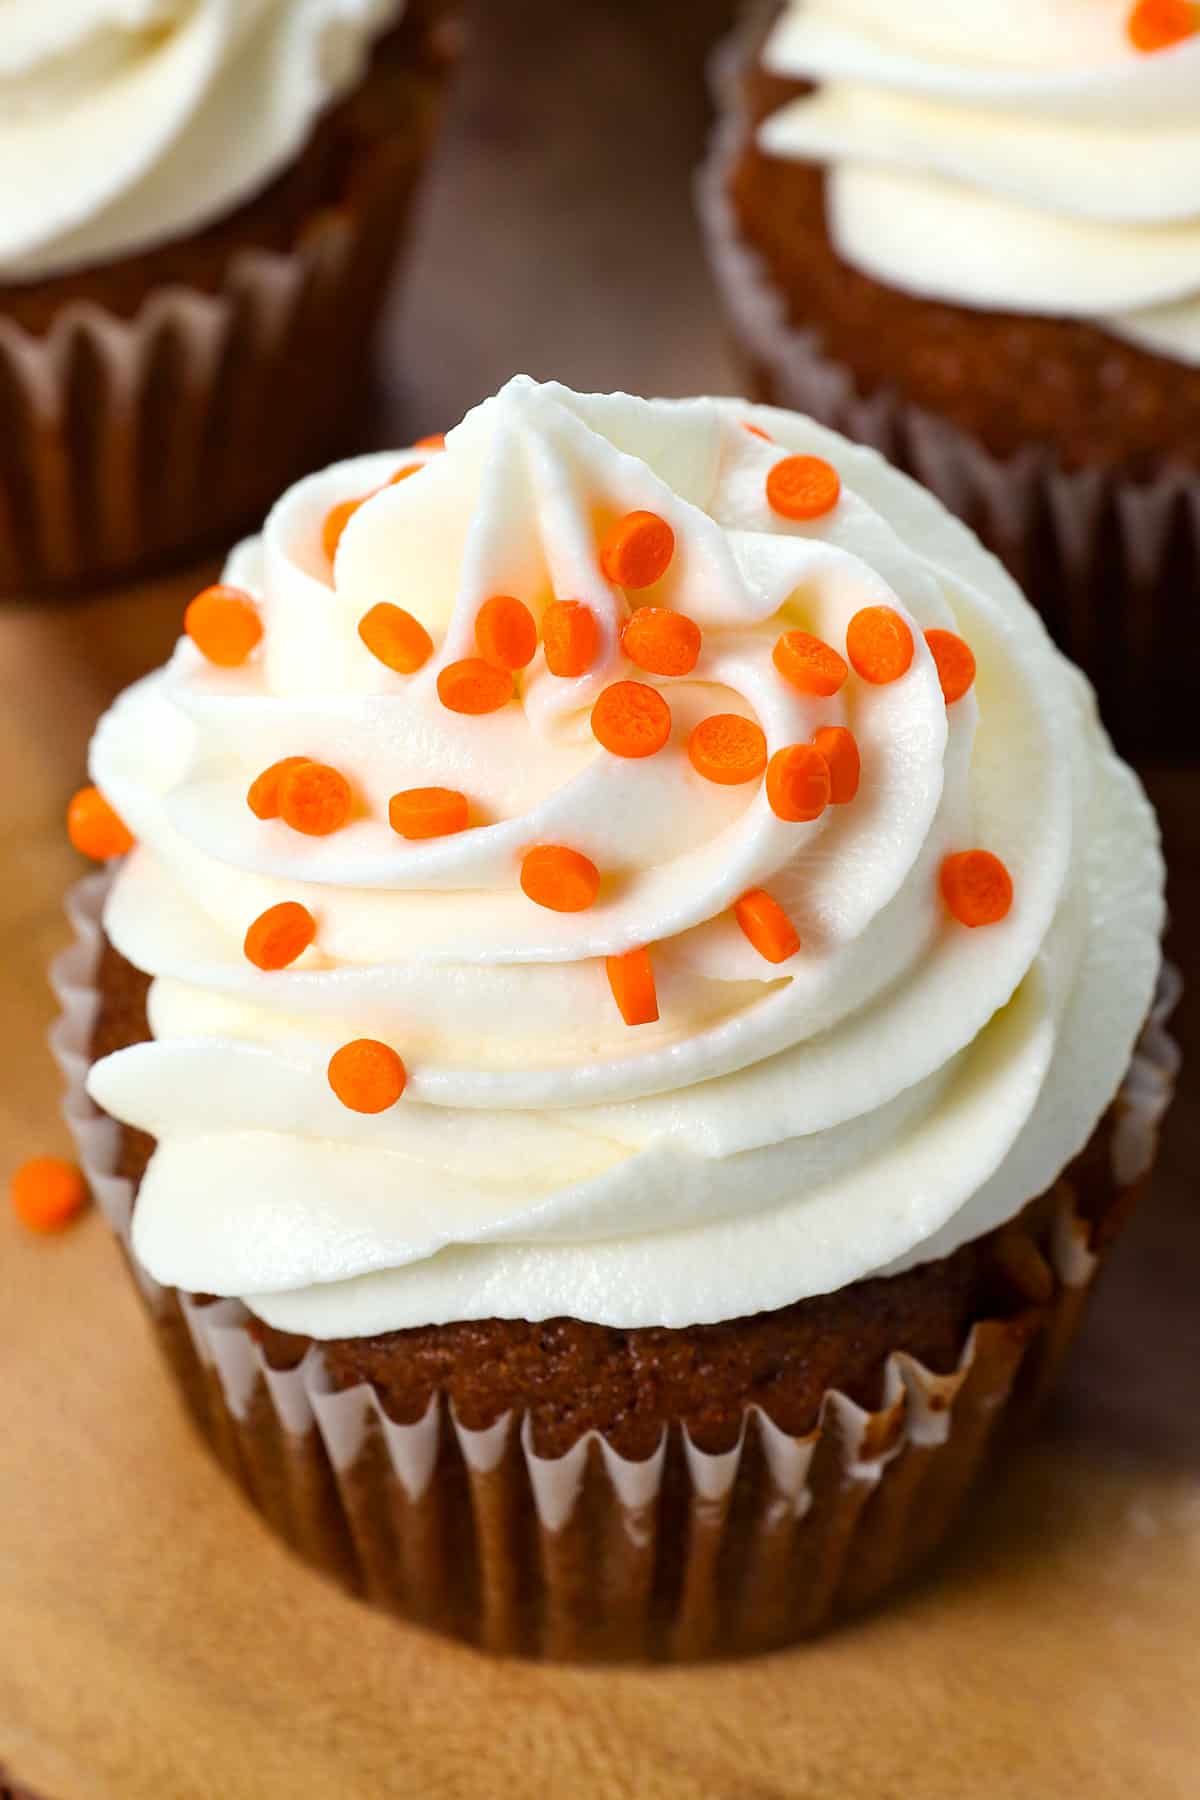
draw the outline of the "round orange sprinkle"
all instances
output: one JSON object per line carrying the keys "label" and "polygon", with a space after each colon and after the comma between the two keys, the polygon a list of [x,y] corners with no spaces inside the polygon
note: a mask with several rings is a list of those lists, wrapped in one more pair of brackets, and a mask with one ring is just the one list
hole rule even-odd
{"label": "round orange sprinkle", "polygon": [[592,709],[591,722],[593,733],[602,746],[613,754],[628,758],[642,758],[659,752],[669,740],[671,729],[670,707],[659,691],[642,683],[623,681],[611,685],[602,692]]}
{"label": "round orange sprinkle", "polygon": [[925,637],[936,666],[945,701],[948,706],[963,697],[975,681],[976,663],[971,649],[961,637],[947,630],[933,628],[925,632]]}
{"label": "round orange sprinkle", "polygon": [[445,449],[447,435],[443,432],[428,435],[418,439],[413,447],[417,449],[432,451],[440,451]]}
{"label": "round orange sprinkle", "polygon": [[133,847],[135,840],[122,820],[96,787],[88,785],[75,793],[67,808],[67,831],[70,842],[81,853],[100,862],[124,855]]}
{"label": "round orange sprinkle", "polygon": [[596,866],[586,855],[565,846],[548,845],[535,847],[526,854],[522,863],[520,884],[527,897],[542,907],[561,913],[573,913],[586,910],[594,904],[599,890],[600,876]]}
{"label": "round orange sprinkle", "polygon": [[779,750],[771,759],[767,773],[766,792],[771,809],[780,819],[790,822],[810,822],[820,817],[830,802],[832,787],[829,764],[815,745],[798,744]]}
{"label": "round orange sprinkle", "polygon": [[767,766],[767,746],[765,734],[756,722],[736,714],[720,714],[707,717],[694,728],[688,740],[688,754],[692,765],[703,778],[720,785],[740,785],[757,779]]}
{"label": "round orange sprinkle", "polygon": [[802,692],[822,697],[830,697],[839,691],[848,676],[847,663],[832,647],[816,636],[803,630],[790,630],[778,639],[773,652],[773,661],[778,672],[794,687]]}
{"label": "round orange sprinkle", "polygon": [[477,648],[484,659],[510,672],[524,668],[532,661],[537,646],[537,626],[529,609],[518,599],[509,595],[496,595],[485,601],[477,616],[475,631]]}
{"label": "round orange sprinkle", "polygon": [[352,805],[352,795],[349,783],[339,771],[328,765],[310,761],[304,761],[282,773],[278,785],[279,815],[288,826],[308,836],[326,836],[343,827],[349,819]]}
{"label": "round orange sprinkle", "polygon": [[77,1166],[63,1159],[47,1156],[32,1159],[20,1166],[13,1175],[10,1186],[11,1203],[18,1219],[28,1230],[47,1235],[62,1230],[83,1210],[89,1200],[89,1190],[82,1174]]}
{"label": "round orange sprinkle", "polygon": [[307,908],[297,902],[283,902],[269,908],[253,921],[247,931],[244,942],[244,952],[248,960],[260,969],[266,971],[281,970],[295,961],[313,942],[316,929],[315,920]]}
{"label": "round orange sprinkle", "polygon": [[329,562],[333,563],[343,533],[350,519],[363,502],[363,497],[338,502],[327,512],[322,529],[322,545]]}
{"label": "round orange sprinkle", "polygon": [[594,662],[598,646],[598,628],[594,614],[584,603],[572,600],[553,601],[543,613],[542,632],[546,664],[551,674],[561,677],[577,677],[587,672]]}
{"label": "round orange sprinkle", "polygon": [[184,629],[201,653],[211,662],[222,667],[235,667],[245,662],[262,638],[262,624],[258,610],[251,597],[239,589],[221,583],[206,588],[190,602],[184,614]]}
{"label": "round orange sprinkle", "polygon": [[632,590],[639,590],[655,584],[665,575],[674,555],[675,534],[668,522],[652,512],[635,511],[620,519],[607,533],[600,547],[600,563],[605,577],[615,585]]}
{"label": "round orange sprinkle", "polygon": [[402,791],[392,796],[389,802],[389,821],[395,833],[409,840],[425,840],[456,834],[468,827],[469,807],[466,796],[459,791],[438,787],[428,787]]}
{"label": "round orange sprinkle", "polygon": [[700,628],[687,616],[665,608],[643,607],[634,612],[622,628],[621,642],[625,655],[642,670],[663,676],[681,676],[690,673],[699,658],[702,640]]}
{"label": "round orange sprinkle", "polygon": [[852,666],[861,678],[874,685],[886,685],[902,677],[910,668],[914,653],[913,634],[903,619],[892,607],[875,606],[859,610],[851,620],[847,629],[847,656]]}
{"label": "round orange sprinkle", "polygon": [[391,1047],[377,1040],[360,1038],[344,1045],[331,1056],[327,1073],[330,1086],[341,1103],[350,1110],[365,1114],[379,1114],[389,1109],[401,1098],[407,1083],[407,1073],[403,1061]]}
{"label": "round orange sprinkle", "polygon": [[660,1018],[654,974],[648,948],[635,948],[621,955],[609,956],[606,960],[606,971],[612,994],[625,1023],[629,1028],[655,1022]]}
{"label": "round orange sprinkle", "polygon": [[283,777],[288,771],[305,765],[310,759],[302,756],[291,756],[274,763],[254,779],[247,793],[247,803],[251,811],[261,820],[278,819],[280,812],[280,784]]}
{"label": "round orange sprinkle", "polygon": [[792,521],[805,522],[825,516],[837,506],[841,492],[840,476],[830,463],[819,457],[806,455],[790,455],[777,462],[768,473],[766,483],[767,500],[773,511]]}
{"label": "round orange sprinkle", "polygon": [[744,429],[749,433],[767,442],[773,442],[769,434],[762,428],[748,421],[743,421]]}
{"label": "round orange sprinkle", "polygon": [[388,668],[398,673],[410,674],[422,667],[432,653],[433,642],[426,628],[409,612],[391,603],[379,602],[359,620],[358,634],[369,651]]}
{"label": "round orange sprinkle", "polygon": [[404,465],[400,468],[390,477],[385,485],[397,485],[410,477],[420,473],[426,465],[422,462],[418,462]]}
{"label": "round orange sprinkle", "polygon": [[1144,53],[1150,53],[1174,46],[1191,36],[1200,28],[1200,11],[1186,0],[1139,0],[1130,13],[1127,25],[1128,36],[1135,48]]}
{"label": "round orange sprinkle", "polygon": [[511,700],[513,693],[513,679],[511,673],[479,658],[469,658],[448,665],[438,673],[437,687],[440,700],[447,709],[463,715],[484,715],[498,710]]}
{"label": "round orange sprinkle", "polygon": [[941,866],[940,877],[941,893],[948,909],[954,918],[967,927],[974,928],[998,922],[1008,915],[1013,901],[1013,883],[1008,870],[1000,859],[987,850],[975,849],[946,856]]}
{"label": "round orange sprinkle", "polygon": [[789,959],[800,947],[799,936],[783,909],[763,889],[754,889],[742,896],[734,906],[735,918],[744,935],[759,954],[770,963],[779,964]]}
{"label": "round orange sprinkle", "polygon": [[861,760],[858,745],[851,731],[844,727],[823,727],[814,734],[813,745],[827,763],[830,777],[829,803],[839,805],[851,802],[857,797],[861,776]]}

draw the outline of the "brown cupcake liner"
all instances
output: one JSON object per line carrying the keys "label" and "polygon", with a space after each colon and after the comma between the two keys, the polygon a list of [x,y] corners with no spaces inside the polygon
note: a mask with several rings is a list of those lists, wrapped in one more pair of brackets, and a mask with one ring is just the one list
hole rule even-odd
{"label": "brown cupcake liner", "polygon": [[1177,977],[1167,975],[1114,1110],[1108,1166],[1056,1184],[1052,1240],[1044,1251],[1018,1224],[1010,1229],[1013,1265],[1032,1264],[1032,1277],[1016,1284],[1032,1298],[1016,1316],[975,1322],[952,1373],[937,1374],[902,1352],[888,1358],[877,1409],[827,1390],[815,1429],[799,1438],[783,1432],[759,1406],[747,1409],[736,1445],[721,1455],[701,1450],[682,1422],[672,1425],[648,1460],[629,1461],[596,1431],[553,1460],[537,1455],[530,1416],[507,1412],[486,1429],[468,1429],[438,1393],[416,1424],[390,1420],[369,1384],[335,1391],[316,1345],[292,1368],[270,1366],[238,1301],[201,1300],[155,1283],[130,1250],[133,1186],[116,1173],[120,1132],[83,1091],[99,997],[95,984],[107,876],[84,881],[68,902],[76,939],[52,971],[63,1009],[51,1042],[67,1080],[65,1111],[96,1198],[122,1244],[166,1356],[200,1431],[258,1511],[298,1554],[373,1604],[494,1652],[561,1660],[683,1661],[770,1649],[802,1638],[875,1600],[931,1555],[961,1514],[973,1480],[995,1442],[1029,1418],[1064,1357],[1101,1261],[1154,1159],[1159,1122],[1172,1094],[1178,1055],[1163,1025],[1176,997]]}
{"label": "brown cupcake liner", "polygon": [[886,388],[863,395],[851,367],[825,354],[819,330],[792,324],[787,295],[774,281],[763,257],[740,235],[729,183],[752,128],[740,95],[744,76],[763,41],[766,14],[752,7],[741,28],[714,53],[710,74],[719,114],[708,156],[697,177],[696,201],[709,261],[752,398],[804,413],[877,451],[934,493],[1004,562],[1068,656],[1082,667],[1097,688],[1104,718],[1120,744],[1144,749],[1196,755],[1194,655],[1179,652],[1182,645],[1200,652],[1194,617],[1200,590],[1200,469],[1168,462],[1154,481],[1134,480],[1102,467],[1067,470],[1047,444],[1033,444],[1004,459],[955,425]]}

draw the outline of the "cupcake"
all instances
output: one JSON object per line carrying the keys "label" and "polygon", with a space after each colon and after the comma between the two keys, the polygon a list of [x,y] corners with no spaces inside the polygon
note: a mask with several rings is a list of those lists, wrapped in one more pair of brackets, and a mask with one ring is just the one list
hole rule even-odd
{"label": "cupcake", "polygon": [[90,788],[72,806],[75,842],[113,864],[76,895],[60,1040],[82,1154],[199,1427],[264,1516],[306,1557],[379,1605],[494,1650],[555,1658],[687,1659],[783,1645],[872,1600],[930,1553],[965,1506],[971,1480],[1044,1388],[1151,1161],[1172,1062],[1156,1011],[1163,873],[1153,812],[1098,724],[1091,693],[997,563],[935,501],[876,455],[797,415],[733,401],[585,397],[518,378],[434,446],[340,464],[297,485],[189,612],[173,660],[120,697],[93,740]]}
{"label": "cupcake", "polygon": [[69,585],[116,575],[253,522],[287,483],[330,455],[346,418],[432,131],[449,55],[446,0],[242,0],[100,0],[83,8],[10,0],[0,55],[0,592]]}
{"label": "cupcake", "polygon": [[1118,743],[1192,754],[1200,625],[1200,135],[1200,13],[1173,0],[1107,0],[1062,6],[909,4],[899,8],[800,0],[753,14],[717,70],[724,116],[701,186],[701,208],[717,278],[756,393],[805,410],[879,449],[937,493],[1005,560],[1066,651],[1091,675]]}

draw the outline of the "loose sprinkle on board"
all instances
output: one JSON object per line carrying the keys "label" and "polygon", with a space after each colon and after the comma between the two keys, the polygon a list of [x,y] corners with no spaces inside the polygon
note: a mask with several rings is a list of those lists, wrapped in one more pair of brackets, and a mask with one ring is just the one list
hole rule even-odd
{"label": "loose sprinkle on board", "polygon": [[865,608],[854,615],[847,629],[847,654],[850,664],[862,679],[873,685],[887,685],[901,678],[911,667],[914,654],[914,640],[909,626],[895,609],[883,605]]}
{"label": "loose sprinkle on board", "polygon": [[263,971],[278,971],[290,966],[314,941],[316,930],[315,918],[307,908],[296,902],[282,902],[267,909],[252,922],[245,935],[244,952],[249,961]]}
{"label": "loose sprinkle on board", "polygon": [[812,743],[828,764],[830,779],[830,803],[836,805],[848,804],[856,798],[861,781],[861,759],[857,741],[849,729],[837,726],[820,728],[814,735]]}
{"label": "loose sprinkle on board", "polygon": [[832,697],[844,685],[849,673],[846,661],[830,646],[821,639],[803,630],[790,630],[778,639],[773,652],[773,661],[778,672],[798,691],[825,698]]}
{"label": "loose sprinkle on board", "polygon": [[656,1022],[660,1018],[654,973],[648,949],[643,947],[606,958],[606,972],[613,997],[626,1025],[632,1027]]}
{"label": "loose sprinkle on board", "polygon": [[551,603],[545,610],[542,623],[543,642],[547,668],[552,675],[562,678],[571,678],[583,675],[592,667],[598,651],[598,628],[594,613],[583,602],[572,600],[559,600]]}
{"label": "loose sprinkle on board", "polygon": [[41,1234],[51,1234],[61,1231],[75,1219],[89,1202],[89,1190],[81,1171],[75,1164],[60,1158],[46,1156],[28,1160],[15,1171],[10,1184],[10,1198],[16,1217],[28,1230]]}
{"label": "loose sprinkle on board", "polygon": [[622,628],[621,643],[625,655],[642,670],[662,676],[684,676],[695,668],[702,647],[702,635],[699,627],[688,616],[666,608],[642,607],[633,613]]}
{"label": "loose sprinkle on board", "polygon": [[1004,863],[990,851],[975,849],[946,856],[942,864],[940,874],[941,893],[951,916],[969,929],[1001,922],[1011,910],[1014,894],[1012,879]]}
{"label": "loose sprinkle on board", "polygon": [[449,710],[466,716],[481,716],[500,710],[512,699],[514,690],[512,673],[479,658],[468,658],[448,665],[438,673],[437,686],[440,701]]}
{"label": "loose sprinkle on board", "polygon": [[393,830],[407,840],[422,841],[456,834],[466,829],[469,822],[469,806],[466,796],[458,791],[440,787],[429,787],[406,790],[393,795],[389,802],[389,821]]}
{"label": "loose sprinkle on board", "polygon": [[767,474],[766,495],[769,506],[777,514],[794,522],[810,522],[827,515],[836,508],[841,496],[841,480],[835,468],[822,458],[808,455],[791,455],[778,461]]}
{"label": "loose sprinkle on board", "polygon": [[536,623],[530,610],[518,599],[509,595],[495,595],[485,602],[477,615],[475,632],[477,649],[486,661],[508,671],[522,670],[531,662],[536,652],[538,638]]}
{"label": "loose sprinkle on board", "polygon": [[623,681],[606,688],[596,702],[591,713],[592,730],[599,743],[612,754],[635,759],[650,756],[661,750],[669,740],[672,722],[670,708],[658,690],[642,683]]}
{"label": "loose sprinkle on board", "polygon": [[972,651],[963,639],[956,634],[945,629],[933,628],[925,632],[926,641],[936,666],[945,701],[948,706],[954,704],[969,691],[976,677],[976,662]]}
{"label": "loose sprinkle on board", "polygon": [[833,797],[830,765],[815,744],[798,744],[783,748],[772,757],[767,772],[766,790],[769,804],[777,817],[786,822],[812,822],[823,814]]}
{"label": "loose sprinkle on board", "polygon": [[347,1109],[363,1114],[374,1115],[389,1110],[403,1095],[407,1082],[407,1072],[401,1057],[389,1046],[374,1039],[358,1039],[350,1042],[338,1049],[330,1060],[327,1073],[330,1086],[339,1100]]}
{"label": "loose sprinkle on board", "polygon": [[244,664],[262,639],[263,629],[259,611],[250,595],[232,586],[216,583],[195,596],[186,609],[184,616],[184,629],[196,647],[209,662],[221,667],[235,667]]}
{"label": "loose sprinkle on board", "polygon": [[546,845],[532,848],[523,859],[520,878],[521,887],[529,899],[546,909],[562,913],[573,913],[587,910],[594,904],[599,891],[600,877],[596,865],[582,853],[565,846]]}
{"label": "loose sprinkle on board", "polygon": [[392,603],[380,602],[370,609],[358,623],[358,635],[373,656],[395,673],[412,674],[422,667],[433,651],[433,642],[427,630],[414,615]]}
{"label": "loose sprinkle on board", "polygon": [[716,714],[703,719],[691,733],[688,743],[688,755],[693,767],[704,779],[719,785],[740,785],[756,780],[767,766],[767,742],[762,728],[754,721],[737,714]]}
{"label": "loose sprinkle on board", "polygon": [[762,888],[746,892],[735,904],[734,911],[737,924],[756,951],[769,963],[780,964],[791,958],[800,949],[800,938],[788,916],[778,904]]}
{"label": "loose sprinkle on board", "polygon": [[620,519],[605,535],[600,548],[600,564],[606,578],[615,585],[628,590],[640,590],[656,584],[666,573],[675,554],[675,533],[668,522],[652,512],[636,511]]}
{"label": "loose sprinkle on board", "polygon": [[75,793],[67,808],[67,831],[70,842],[81,853],[97,861],[105,861],[125,855],[134,845],[134,837],[109,803],[95,786],[86,786]]}
{"label": "loose sprinkle on board", "polygon": [[310,761],[304,761],[284,771],[278,785],[279,817],[291,828],[307,836],[327,836],[342,828],[349,820],[352,807],[352,792],[346,778],[332,766]]}

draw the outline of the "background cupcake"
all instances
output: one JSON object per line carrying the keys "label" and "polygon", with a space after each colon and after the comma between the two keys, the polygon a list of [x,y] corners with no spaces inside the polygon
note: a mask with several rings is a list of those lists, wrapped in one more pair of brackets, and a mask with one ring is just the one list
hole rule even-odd
{"label": "background cupcake", "polygon": [[159,559],[200,537],[226,536],[332,444],[343,425],[429,141],[451,49],[443,0],[304,0],[204,0],[192,6],[161,0],[66,9],[17,0],[6,11],[0,78],[0,589],[74,584]]}
{"label": "background cupcake", "polygon": [[811,0],[754,14],[721,68],[724,124],[702,188],[710,248],[738,341],[762,396],[800,406],[874,444],[933,488],[1004,557],[1063,645],[1097,681],[1106,720],[1127,741],[1192,752],[1200,577],[1200,141],[1195,112],[1200,52],[1193,7],[1108,0],[1102,5],[844,7]]}

